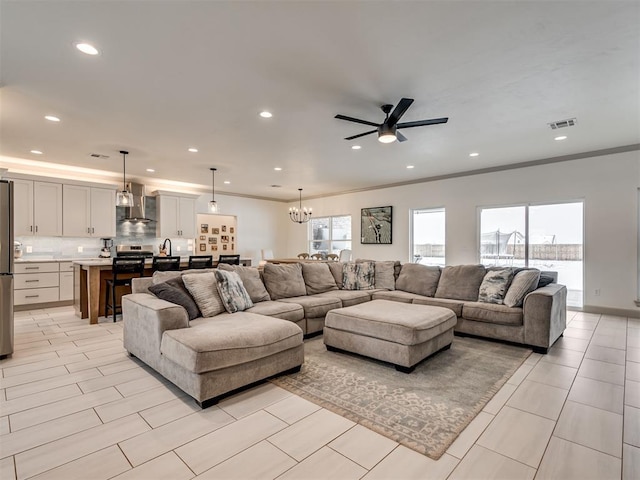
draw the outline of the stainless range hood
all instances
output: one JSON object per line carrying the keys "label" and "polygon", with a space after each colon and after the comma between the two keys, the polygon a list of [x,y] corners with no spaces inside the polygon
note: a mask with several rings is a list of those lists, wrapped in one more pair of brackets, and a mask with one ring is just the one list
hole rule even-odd
{"label": "stainless range hood", "polygon": [[133,194],[133,205],[127,208],[126,217],[123,219],[126,221],[146,223],[152,221],[145,215],[145,186],[141,184],[131,182],[127,184],[127,190]]}

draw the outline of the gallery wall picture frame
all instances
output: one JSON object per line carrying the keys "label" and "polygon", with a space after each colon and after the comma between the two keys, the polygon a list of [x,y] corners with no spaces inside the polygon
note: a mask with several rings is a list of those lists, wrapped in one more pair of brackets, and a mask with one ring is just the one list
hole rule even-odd
{"label": "gallery wall picture frame", "polygon": [[199,251],[206,251],[206,244],[199,244]]}
{"label": "gallery wall picture frame", "polygon": [[220,234],[220,229],[217,227],[212,227],[212,234],[216,235]]}
{"label": "gallery wall picture frame", "polygon": [[392,244],[392,206],[361,208],[361,244]]}
{"label": "gallery wall picture frame", "polygon": [[207,224],[201,224],[200,227],[200,233],[203,234],[207,234],[209,230],[209,225]]}
{"label": "gallery wall picture frame", "polygon": [[206,240],[206,236],[204,235],[200,235],[199,238],[200,241],[204,241]]}

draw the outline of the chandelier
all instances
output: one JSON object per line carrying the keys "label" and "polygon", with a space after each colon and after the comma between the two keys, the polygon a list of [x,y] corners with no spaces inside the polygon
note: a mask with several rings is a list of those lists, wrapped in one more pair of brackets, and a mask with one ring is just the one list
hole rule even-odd
{"label": "chandelier", "polygon": [[122,150],[123,151],[118,152],[123,155],[123,190],[118,192],[116,198],[116,206],[124,206],[129,207],[133,206],[133,197],[132,193],[127,190],[126,181],[126,155],[130,152]]}
{"label": "chandelier", "polygon": [[307,209],[306,207],[303,208],[301,204],[301,198],[302,188],[299,188],[299,207],[289,207],[289,216],[292,221],[300,224],[308,222],[311,218],[312,214],[312,208]]}

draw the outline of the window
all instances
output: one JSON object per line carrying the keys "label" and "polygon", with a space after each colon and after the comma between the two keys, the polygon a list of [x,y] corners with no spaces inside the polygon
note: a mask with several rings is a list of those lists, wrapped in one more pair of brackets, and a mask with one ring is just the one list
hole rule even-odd
{"label": "window", "polygon": [[486,265],[496,265],[520,267],[531,267],[546,271],[557,272],[559,283],[566,285],[568,292],[567,305],[581,307],[583,303],[583,202],[487,208],[480,209],[480,262]]}
{"label": "window", "polygon": [[312,218],[310,222],[309,233],[309,254],[317,253],[326,254],[333,253],[337,254],[344,249],[351,249],[351,216],[348,215],[344,216],[339,216]]}
{"label": "window", "polygon": [[411,211],[412,239],[412,262],[428,265],[432,265],[445,266],[445,208],[436,208],[434,209],[415,209]]}

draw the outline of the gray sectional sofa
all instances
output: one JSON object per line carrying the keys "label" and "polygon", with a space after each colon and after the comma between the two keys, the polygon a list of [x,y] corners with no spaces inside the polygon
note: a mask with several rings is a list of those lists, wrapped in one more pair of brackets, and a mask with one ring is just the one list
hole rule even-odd
{"label": "gray sectional sofa", "polygon": [[133,279],[133,294],[123,296],[124,344],[127,351],[153,368],[193,397],[204,407],[215,402],[223,395],[271,376],[299,369],[304,360],[303,337],[322,333],[326,314],[332,310],[378,299],[450,308],[458,318],[454,332],[523,344],[543,354],[562,334],[566,325],[566,287],[555,283],[538,287],[540,272],[530,269],[519,271],[473,265],[450,266],[442,268],[388,261],[357,261],[344,264],[338,262],[266,265],[262,272],[250,267],[224,265],[219,268],[238,276],[247,297],[244,310],[230,313],[203,307],[210,314],[202,316],[194,305],[180,304],[188,296],[168,297],[162,288],[172,283],[184,287],[205,272],[212,278],[214,271],[156,272],[153,277]]}

